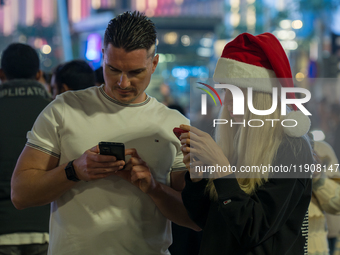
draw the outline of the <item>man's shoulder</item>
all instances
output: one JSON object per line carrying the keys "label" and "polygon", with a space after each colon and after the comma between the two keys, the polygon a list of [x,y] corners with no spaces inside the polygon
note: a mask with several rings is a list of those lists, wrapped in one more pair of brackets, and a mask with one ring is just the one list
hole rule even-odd
{"label": "man's shoulder", "polygon": [[56,99],[64,101],[65,103],[69,102],[73,102],[74,103],[79,101],[80,102],[84,101],[95,100],[97,94],[98,88],[94,86],[81,90],[70,90],[58,95],[56,98]]}
{"label": "man's shoulder", "polygon": [[97,92],[99,88],[97,86],[94,86],[79,90],[70,90],[65,92],[59,95],[68,96],[78,96],[76,97],[85,96],[90,96]]}
{"label": "man's shoulder", "polygon": [[151,102],[153,105],[153,109],[156,109],[161,113],[168,117],[177,119],[182,120],[188,121],[187,117],[185,116],[177,110],[176,109],[172,109],[162,103],[158,101],[154,98],[151,98]]}

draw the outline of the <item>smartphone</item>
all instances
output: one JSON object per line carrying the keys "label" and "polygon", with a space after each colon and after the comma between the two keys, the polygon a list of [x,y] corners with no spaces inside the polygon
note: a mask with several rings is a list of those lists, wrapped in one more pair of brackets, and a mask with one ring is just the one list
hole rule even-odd
{"label": "smartphone", "polygon": [[117,160],[124,160],[125,162],[125,147],[123,143],[107,142],[100,142],[99,145],[100,154],[103,155],[111,155],[115,156]]}
{"label": "smartphone", "polygon": [[186,131],[180,128],[174,128],[173,131],[177,138],[180,139],[180,135],[183,133],[189,132],[187,131]]}

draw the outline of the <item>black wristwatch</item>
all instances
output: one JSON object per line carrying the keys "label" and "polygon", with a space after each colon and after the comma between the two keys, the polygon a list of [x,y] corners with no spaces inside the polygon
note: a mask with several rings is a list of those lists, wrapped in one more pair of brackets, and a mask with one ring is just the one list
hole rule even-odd
{"label": "black wristwatch", "polygon": [[65,168],[65,172],[68,180],[70,180],[76,182],[80,181],[80,180],[77,176],[75,170],[73,166],[73,161],[75,160],[73,160],[69,162]]}

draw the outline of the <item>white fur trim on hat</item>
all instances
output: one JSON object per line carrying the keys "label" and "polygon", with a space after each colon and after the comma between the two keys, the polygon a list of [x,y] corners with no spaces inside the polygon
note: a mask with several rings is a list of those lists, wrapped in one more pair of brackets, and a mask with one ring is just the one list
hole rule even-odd
{"label": "white fur trim on hat", "polygon": [[287,120],[287,123],[289,119],[292,119],[296,121],[297,125],[293,127],[288,127],[293,124],[289,123],[288,125],[288,123],[284,124],[287,125],[283,127],[284,131],[288,136],[295,137],[300,137],[304,135],[309,131],[311,123],[309,117],[305,115],[300,111],[291,111],[283,118]]}
{"label": "white fur trim on hat", "polygon": [[276,76],[274,71],[261,67],[245,63],[231,59],[225,58],[220,58],[217,63],[213,77],[213,80],[218,83],[227,84],[231,84],[243,88],[252,87],[254,91],[259,91],[268,93],[272,93],[272,88],[280,86],[277,78],[275,80]]}

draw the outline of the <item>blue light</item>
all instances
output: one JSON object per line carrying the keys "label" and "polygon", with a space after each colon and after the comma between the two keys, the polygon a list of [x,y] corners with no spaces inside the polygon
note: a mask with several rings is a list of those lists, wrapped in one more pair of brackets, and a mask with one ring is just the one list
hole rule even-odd
{"label": "blue light", "polygon": [[[178,79],[184,80],[189,77],[193,77],[206,78],[209,76],[209,71],[207,67],[203,66],[176,66],[178,67],[174,67],[171,72],[172,76]],[[182,86],[184,85],[179,85]]]}
{"label": "blue light", "polygon": [[194,76],[195,77],[199,75],[199,71],[198,67],[192,67],[191,72],[193,77]]}
{"label": "blue light", "polygon": [[189,75],[189,70],[187,68],[183,67],[177,67],[172,70],[172,75],[177,78],[180,79],[186,79]]}
{"label": "blue light", "polygon": [[85,56],[87,60],[92,61],[100,60],[101,54],[101,38],[99,34],[90,34],[87,39],[87,44]]}
{"label": "blue light", "polygon": [[100,53],[94,50],[88,50],[86,53],[86,59],[89,60],[95,60],[99,58],[100,57]]}
{"label": "blue light", "polygon": [[187,81],[184,79],[177,79],[176,82],[177,85],[183,87],[185,87],[187,85]]}
{"label": "blue light", "polygon": [[197,75],[201,78],[208,78],[209,74],[209,73],[208,69],[204,66],[200,66],[198,71],[199,75]]}

